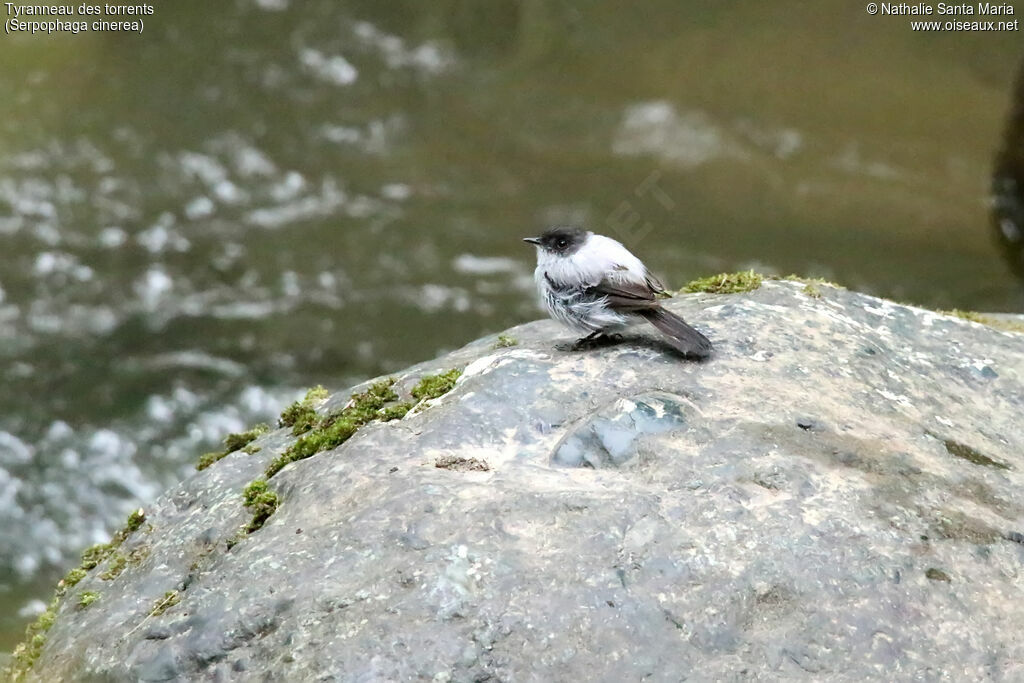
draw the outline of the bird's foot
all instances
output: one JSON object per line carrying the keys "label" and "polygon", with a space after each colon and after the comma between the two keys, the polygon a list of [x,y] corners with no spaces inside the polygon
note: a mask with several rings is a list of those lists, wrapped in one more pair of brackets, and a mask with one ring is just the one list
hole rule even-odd
{"label": "bird's foot", "polygon": [[575,351],[586,350],[596,348],[621,341],[623,338],[621,334],[616,333],[608,334],[598,331],[579,339],[571,345],[571,350]]}
{"label": "bird's foot", "polygon": [[592,339],[580,339],[573,343],[569,346],[569,350],[574,351],[580,351],[589,349],[593,348],[594,344]]}

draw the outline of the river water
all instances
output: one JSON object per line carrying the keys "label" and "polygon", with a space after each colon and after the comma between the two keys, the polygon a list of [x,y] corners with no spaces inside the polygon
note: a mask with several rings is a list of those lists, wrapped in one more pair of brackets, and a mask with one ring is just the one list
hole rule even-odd
{"label": "river water", "polygon": [[825,276],[857,289],[933,307],[1021,311],[1024,297],[993,245],[987,214],[989,177],[1021,51],[1019,33],[914,33],[906,18],[872,16],[848,1],[707,2],[701,10],[662,0],[642,4],[527,0],[413,2],[235,0],[159,3],[142,36],[107,34],[0,37],[0,648],[8,649],[82,547],[105,539],[128,513],[192,471],[194,460],[227,433],[273,417],[306,387],[320,382],[332,389],[418,361],[538,315],[531,288],[532,251],[519,241],[551,222],[581,223],[625,241],[671,286],[714,272],[747,268]]}

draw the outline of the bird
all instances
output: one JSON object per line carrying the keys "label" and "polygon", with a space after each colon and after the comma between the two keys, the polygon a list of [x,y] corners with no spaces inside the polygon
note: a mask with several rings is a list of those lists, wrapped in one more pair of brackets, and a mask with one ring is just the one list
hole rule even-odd
{"label": "bird", "polygon": [[713,348],[710,340],[679,317],[662,306],[657,299],[667,295],[663,286],[637,257],[618,241],[582,228],[569,226],[557,226],[547,229],[541,236],[524,238],[525,242],[536,245],[537,261],[534,277],[543,306],[551,317],[573,329],[588,334],[573,345],[578,349],[613,335],[632,322],[641,319],[646,320],[666,336],[670,345],[684,356],[703,358],[709,356]]}

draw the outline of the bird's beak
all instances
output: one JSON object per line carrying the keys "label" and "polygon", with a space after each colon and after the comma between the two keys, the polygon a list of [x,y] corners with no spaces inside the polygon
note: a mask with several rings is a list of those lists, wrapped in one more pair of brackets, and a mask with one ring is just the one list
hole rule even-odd
{"label": "bird's beak", "polygon": [[523,241],[529,243],[540,246],[539,245],[541,244],[540,238],[536,237],[530,237],[526,238],[523,238]]}

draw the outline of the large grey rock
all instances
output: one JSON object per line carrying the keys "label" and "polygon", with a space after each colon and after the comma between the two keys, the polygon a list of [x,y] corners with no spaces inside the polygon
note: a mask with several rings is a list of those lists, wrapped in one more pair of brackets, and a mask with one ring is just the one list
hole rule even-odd
{"label": "large grey rock", "polygon": [[[148,548],[146,559],[111,581],[101,580],[102,564],[65,599],[33,675],[40,680],[452,680],[456,681],[901,680],[1024,680],[1024,492],[1024,336],[830,287],[812,299],[798,283],[772,282],[749,294],[689,296],[669,304],[714,339],[718,351],[707,363],[682,361],[642,329],[619,345],[579,353],[558,349],[567,333],[549,321],[510,330],[521,344],[495,350],[488,338],[399,376],[404,389],[425,372],[467,366],[455,389],[425,410],[396,422],[368,425],[340,448],[291,465],[270,480],[283,502],[264,527],[227,551],[224,545],[249,518],[239,494],[293,438],[283,429],[261,437],[257,455],[233,454],[164,495],[123,549]],[[181,601],[158,616],[147,616],[161,595],[179,589]],[[74,597],[87,589],[101,593],[95,604],[80,610]],[[331,398],[337,408],[349,392]]]}

